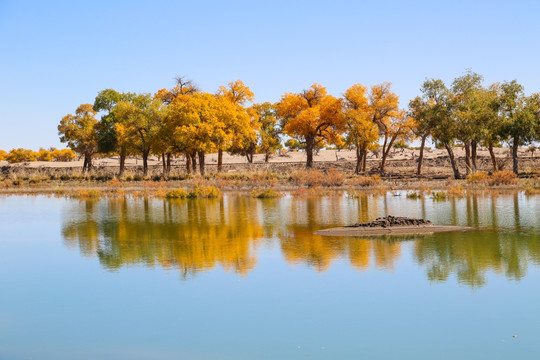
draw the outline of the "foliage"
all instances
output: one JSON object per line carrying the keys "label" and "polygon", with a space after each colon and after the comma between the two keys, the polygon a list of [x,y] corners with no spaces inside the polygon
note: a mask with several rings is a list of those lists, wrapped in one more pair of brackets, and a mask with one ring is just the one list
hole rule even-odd
{"label": "foliage", "polygon": [[97,152],[98,148],[97,126],[98,122],[95,117],[96,113],[91,104],[82,104],[77,109],[74,115],[69,114],[63,117],[58,127],[58,131],[60,136],[60,141],[66,142],[73,151],[84,156],[85,160],[83,168],[83,171],[91,169],[91,156]]}
{"label": "foliage", "polygon": [[409,192],[406,194],[406,198],[408,199],[415,200],[420,199],[424,196],[420,193],[416,192]]}
{"label": "foliage", "polygon": [[345,138],[346,144],[354,146],[356,149],[357,160],[356,173],[359,173],[361,163],[367,155],[367,150],[375,144],[379,136],[377,125],[372,118],[372,112],[367,95],[367,88],[360,84],[355,84],[346,91],[344,95],[344,108],[345,122],[347,130],[347,134]]}
{"label": "foliage", "polygon": [[255,111],[258,116],[260,127],[258,133],[258,152],[265,154],[265,161],[268,161],[269,157],[274,154],[283,147],[280,140],[281,131],[276,114],[277,110],[275,105],[268,102],[260,104],[254,104],[252,109]]}
{"label": "foliage", "polygon": [[171,199],[184,199],[188,197],[188,192],[184,189],[174,189],[169,191],[165,194],[165,196],[166,198]]}
{"label": "foliage", "polygon": [[9,152],[5,158],[9,163],[16,163],[27,162],[36,161],[37,159],[36,153],[31,150],[20,148],[16,149],[13,149]]}
{"label": "foliage", "polygon": [[285,143],[285,145],[288,149],[297,151],[298,150],[304,150],[306,145],[294,139],[288,139]]}
{"label": "foliage", "polygon": [[191,198],[217,198],[221,195],[221,191],[216,187],[208,185],[198,185],[188,193],[188,197]]}
{"label": "foliage", "polygon": [[328,94],[325,88],[318,84],[313,84],[310,88],[299,93],[287,93],[283,96],[277,106],[277,115],[281,119],[283,131],[288,135],[305,145],[307,157],[307,167],[312,167],[313,163],[313,151],[317,145],[321,147],[327,144],[338,144],[341,140],[340,134],[344,129],[345,125],[343,113],[341,110],[341,100]]}
{"label": "foliage", "polygon": [[435,192],[432,192],[432,199],[438,201],[445,201],[447,198],[447,194],[443,191],[439,191]]}

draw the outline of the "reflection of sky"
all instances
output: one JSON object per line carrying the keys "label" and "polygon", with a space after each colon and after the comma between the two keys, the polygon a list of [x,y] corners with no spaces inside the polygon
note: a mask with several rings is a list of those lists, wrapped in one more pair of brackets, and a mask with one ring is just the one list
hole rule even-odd
{"label": "reflection of sky", "polygon": [[[361,205],[357,199],[337,198],[310,201],[288,197],[280,201],[240,200],[227,196],[224,202],[191,209],[196,214],[208,214],[210,225],[223,218],[236,230],[247,223],[241,219],[247,216],[264,229],[264,239],[269,245],[250,250],[257,258],[257,265],[244,276],[214,268],[183,281],[177,270],[129,264],[114,272],[106,271],[95,256],[83,257],[66,246],[61,234],[67,226],[82,225],[89,219],[98,224],[99,244],[107,241],[101,230],[124,217],[145,225],[170,221],[177,227],[189,219],[184,206],[171,206],[169,211],[162,201],[152,200],[146,206],[142,200],[128,201],[126,213],[121,214],[123,205],[105,200],[97,202],[94,207],[83,201],[37,197],[0,197],[0,289],[0,358],[79,359],[294,359],[299,358],[340,359],[360,358],[375,359],[413,358],[420,359],[534,358],[539,351],[540,315],[537,310],[539,273],[537,266],[538,221],[533,214],[538,205],[533,198],[518,197],[521,227],[528,228],[515,237],[510,228],[515,221],[514,197],[500,196],[496,201],[495,214],[508,230],[499,235],[495,230],[420,237],[413,241],[344,239],[309,237],[311,229],[341,223],[340,215],[354,223]],[[410,208],[411,216],[422,211],[422,202],[390,196],[385,200],[388,209]],[[386,255],[392,242],[400,247],[399,257],[391,267],[376,267],[374,248]],[[295,265],[284,260],[284,245],[288,240],[300,250],[313,252]],[[361,251],[369,243],[372,256],[369,268],[354,267],[349,250]],[[480,267],[487,263],[483,285],[472,288],[466,280],[471,264]],[[329,268],[317,273],[307,259],[338,251]],[[490,198],[478,198],[479,223],[489,227],[492,207]],[[426,199],[426,214],[443,217],[439,212],[452,212],[453,205]],[[504,260],[525,255],[520,265],[528,264],[527,274],[515,282],[513,262]],[[433,273],[433,264],[451,272],[448,282],[426,281]],[[456,204],[458,224],[467,224],[467,199],[459,199]],[[382,215],[384,198],[368,198],[369,214]]]}

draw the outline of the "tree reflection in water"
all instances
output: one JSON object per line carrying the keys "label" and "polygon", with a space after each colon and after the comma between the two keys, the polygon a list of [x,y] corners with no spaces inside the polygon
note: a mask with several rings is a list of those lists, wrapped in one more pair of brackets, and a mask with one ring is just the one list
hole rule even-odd
{"label": "tree reflection in water", "polygon": [[[414,201],[389,195],[366,195],[352,199],[344,196],[312,197],[287,197],[280,199],[254,199],[246,195],[228,194],[220,199],[196,200],[125,199],[84,200],[70,202],[63,219],[63,236],[68,247],[78,247],[83,256],[97,256],[105,269],[116,270],[123,266],[138,265],[177,269],[186,277],[218,266],[244,276],[256,266],[258,248],[262,243],[278,244],[285,260],[291,264],[305,264],[319,271],[327,271],[335,261],[347,261],[353,269],[365,271],[372,266],[378,269],[390,270],[395,268],[403,253],[402,244],[411,244],[413,260],[426,269],[428,279],[432,281],[445,281],[454,275],[460,283],[475,287],[486,284],[486,272],[502,273],[509,279],[519,280],[526,275],[528,263],[540,264],[540,244],[538,206],[535,201],[516,195],[503,195],[488,193],[440,202],[426,198]],[[314,234],[318,229],[369,220],[388,213],[400,215],[400,211],[405,215],[427,217],[443,224],[456,224],[480,227],[478,231],[366,239],[356,238],[322,237]]]}

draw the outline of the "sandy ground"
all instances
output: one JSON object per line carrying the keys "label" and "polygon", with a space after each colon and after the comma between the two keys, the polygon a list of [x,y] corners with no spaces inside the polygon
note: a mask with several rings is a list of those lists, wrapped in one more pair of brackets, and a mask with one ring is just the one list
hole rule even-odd
{"label": "sandy ground", "polygon": [[[314,162],[356,161],[356,154],[354,150],[322,150],[314,155]],[[302,163],[306,162],[306,154],[302,151],[293,151],[278,155],[275,155],[270,158],[270,163]],[[77,161],[65,162],[40,162],[40,161],[15,164],[11,166],[21,166],[33,168],[40,167],[53,167],[57,168],[68,167],[82,167],[83,163],[82,159]],[[419,156],[419,151],[410,149],[392,149],[388,160],[416,160]],[[223,164],[248,164],[246,157],[224,153],[223,158]],[[118,166],[118,157],[113,156],[94,160],[93,165],[97,167]],[[443,149],[429,149],[424,151],[424,159],[428,159],[447,158],[447,152]],[[498,159],[510,158],[510,150],[507,148],[498,148],[494,150]],[[126,166],[142,166],[142,159],[139,157],[133,157],[126,160]],[[217,164],[217,154],[206,154],[206,162],[208,165]],[[158,157],[154,156],[149,159],[149,166],[161,165],[161,161]],[[254,156],[254,163],[264,163],[264,154],[258,154]],[[186,162],[183,156],[182,156],[173,160],[173,165],[182,165]],[[530,152],[524,148],[519,151],[520,158],[530,157]],[[456,157],[464,157],[466,152],[461,148],[456,148],[455,153]],[[478,151],[478,157],[489,157],[489,152],[483,148]],[[374,152],[369,152],[368,159],[372,161],[380,159]],[[0,166],[4,166],[9,165],[6,161],[0,161]],[[535,154],[538,157],[540,151]]]}

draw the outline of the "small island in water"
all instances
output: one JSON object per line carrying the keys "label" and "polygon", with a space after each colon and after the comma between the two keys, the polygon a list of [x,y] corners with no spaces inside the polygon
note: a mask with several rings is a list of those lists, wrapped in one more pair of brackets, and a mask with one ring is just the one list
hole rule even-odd
{"label": "small island in water", "polygon": [[398,234],[405,234],[428,233],[467,230],[472,229],[469,227],[441,225],[434,225],[430,220],[404,217],[389,216],[378,218],[369,222],[359,223],[352,225],[321,230],[315,233],[319,235],[334,236],[358,236],[375,235]]}

